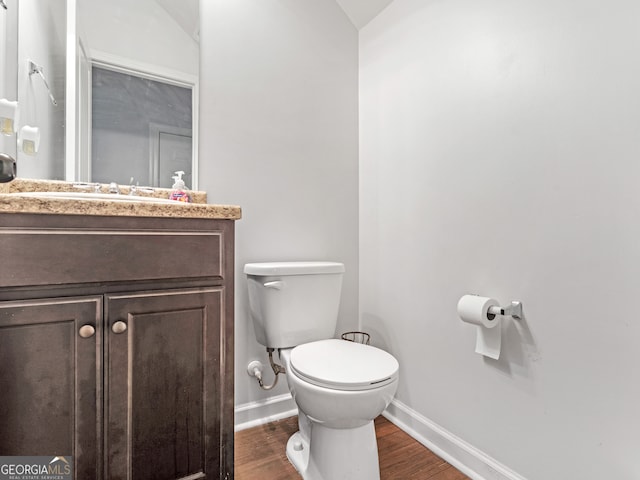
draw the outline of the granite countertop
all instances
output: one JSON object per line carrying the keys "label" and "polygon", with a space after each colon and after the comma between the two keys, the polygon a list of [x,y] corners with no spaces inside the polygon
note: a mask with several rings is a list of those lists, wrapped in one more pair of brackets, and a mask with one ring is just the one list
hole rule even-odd
{"label": "granite countertop", "polygon": [[[127,201],[121,197],[129,194],[129,186],[119,186],[122,195],[117,201],[105,199],[57,198],[31,197],[20,194],[32,192],[94,192],[93,188],[82,190],[70,182],[22,179],[16,179],[12,182],[0,184],[0,213],[18,213],[119,216],[163,217],[209,218],[237,220],[241,218],[241,207],[233,205],[207,204],[207,192],[190,191],[193,203],[176,202],[172,203],[151,203]],[[172,189],[155,188],[152,193],[141,193],[139,195],[167,199]],[[101,183],[99,192],[108,193],[109,185]]]}

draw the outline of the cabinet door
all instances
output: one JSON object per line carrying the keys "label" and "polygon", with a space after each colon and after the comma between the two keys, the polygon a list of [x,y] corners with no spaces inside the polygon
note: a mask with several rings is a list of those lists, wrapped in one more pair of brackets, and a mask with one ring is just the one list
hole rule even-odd
{"label": "cabinet door", "polygon": [[220,479],[221,419],[221,343],[224,306],[223,287],[106,295],[106,377],[105,382],[106,480],[135,480]]}
{"label": "cabinet door", "polygon": [[101,479],[100,421],[101,417],[101,337],[102,297],[84,297],[22,301],[0,302],[0,456],[73,456],[75,479]]}

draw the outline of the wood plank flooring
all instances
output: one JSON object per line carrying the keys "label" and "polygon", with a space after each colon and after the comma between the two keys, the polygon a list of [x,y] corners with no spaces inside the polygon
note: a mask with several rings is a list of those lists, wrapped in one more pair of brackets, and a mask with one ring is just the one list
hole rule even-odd
{"label": "wood plank flooring", "polygon": [[[235,433],[235,479],[240,480],[293,480],[301,478],[286,457],[285,448],[288,438],[297,431],[297,417],[290,417],[285,419]],[[375,422],[382,480],[470,480],[467,476],[457,470],[383,417],[379,416]]]}

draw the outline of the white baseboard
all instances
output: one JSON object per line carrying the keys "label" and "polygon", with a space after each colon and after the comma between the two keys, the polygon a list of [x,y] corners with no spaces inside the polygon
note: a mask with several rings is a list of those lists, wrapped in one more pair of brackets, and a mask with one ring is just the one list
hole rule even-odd
{"label": "white baseboard", "polygon": [[494,459],[410,408],[395,398],[382,415],[436,454],[465,474],[475,480],[526,480],[525,478],[514,472]]}
{"label": "white baseboard", "polygon": [[[527,480],[500,463],[496,460],[449,432],[439,425],[423,416],[395,398],[383,414],[387,419],[463,473],[475,480]],[[235,409],[235,432],[292,416],[297,415],[297,408],[290,394],[287,393],[262,400],[239,405]]]}
{"label": "white baseboard", "polygon": [[235,407],[235,432],[261,425],[292,416],[297,415],[298,411],[294,401],[289,393],[263,399],[262,400],[239,405]]}

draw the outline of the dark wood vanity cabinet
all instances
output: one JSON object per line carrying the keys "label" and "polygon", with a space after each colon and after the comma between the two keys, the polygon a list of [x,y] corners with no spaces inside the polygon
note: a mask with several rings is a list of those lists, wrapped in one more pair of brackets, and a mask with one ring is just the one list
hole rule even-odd
{"label": "dark wood vanity cabinet", "polygon": [[122,480],[233,479],[233,221],[204,219],[0,214],[0,253],[4,264],[0,272],[0,455],[72,455],[76,480]]}
{"label": "dark wood vanity cabinet", "polygon": [[105,344],[105,431],[107,467],[106,477],[110,479],[145,479],[218,478],[206,473],[220,470],[220,444],[214,440],[220,436],[220,412],[218,372],[220,368],[220,330],[224,301],[222,287],[200,288],[201,289],[106,295],[106,325],[109,330]]}
{"label": "dark wood vanity cabinet", "polygon": [[[49,455],[73,455],[77,480],[99,478],[99,430],[101,411],[101,379],[102,298],[93,296],[52,299],[8,301],[0,302],[0,456]],[[85,339],[77,333],[84,328],[83,332],[94,332]]]}

